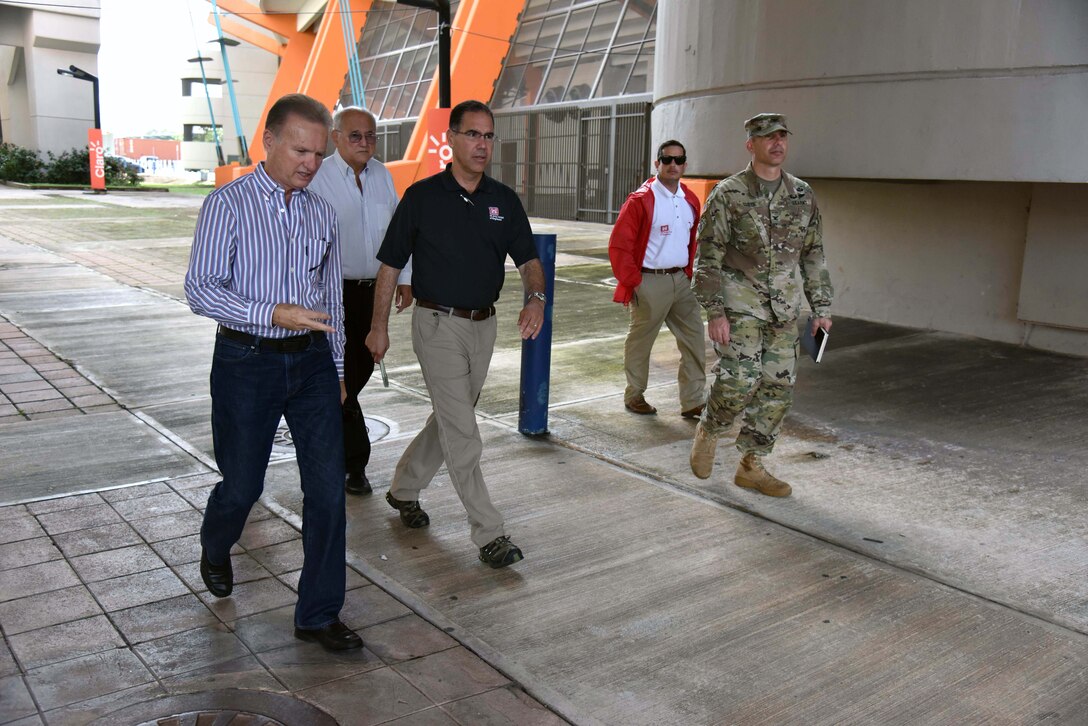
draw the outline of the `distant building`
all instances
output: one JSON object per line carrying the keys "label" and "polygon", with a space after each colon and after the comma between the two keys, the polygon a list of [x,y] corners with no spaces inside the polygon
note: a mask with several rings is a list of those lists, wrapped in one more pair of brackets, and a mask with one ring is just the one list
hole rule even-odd
{"label": "distant building", "polygon": [[181,159],[181,142],[171,139],[123,137],[113,139],[114,154],[135,161],[147,157],[152,157],[166,161],[176,161]]}
{"label": "distant building", "polygon": [[[187,170],[210,170],[219,166],[215,148],[215,135],[218,134],[225,162],[241,162],[241,153],[230,100],[226,87],[226,71],[219,43],[206,43],[200,47],[200,57],[207,59],[203,62],[206,85],[198,62],[184,62],[180,91],[183,99],[179,130],[182,135],[181,150],[181,166]],[[243,135],[248,140],[259,125],[278,65],[278,56],[251,44],[227,45],[227,51]],[[214,26],[209,26],[209,35],[214,35]],[[228,42],[237,42],[227,33]],[[209,114],[209,99],[212,109]]]}

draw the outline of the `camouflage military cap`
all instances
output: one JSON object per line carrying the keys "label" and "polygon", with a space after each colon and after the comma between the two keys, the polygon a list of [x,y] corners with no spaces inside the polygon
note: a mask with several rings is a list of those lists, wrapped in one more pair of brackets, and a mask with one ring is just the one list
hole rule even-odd
{"label": "camouflage military cap", "polygon": [[748,138],[755,136],[765,136],[780,130],[791,133],[787,127],[787,122],[784,115],[773,113],[761,113],[747,120],[744,125]]}

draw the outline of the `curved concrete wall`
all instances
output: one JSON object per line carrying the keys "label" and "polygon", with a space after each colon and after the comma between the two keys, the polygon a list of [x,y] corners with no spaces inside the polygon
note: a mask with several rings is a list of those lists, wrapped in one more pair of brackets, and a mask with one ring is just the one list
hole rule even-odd
{"label": "curved concrete wall", "polygon": [[691,149],[690,176],[721,177],[747,164],[742,125],[745,118],[761,111],[787,113],[796,135],[789,170],[812,177],[1079,182],[1088,181],[1088,134],[1083,134],[1083,120],[1088,114],[1088,3],[1083,0],[910,0],[659,0],[652,128],[655,138],[680,137]]}

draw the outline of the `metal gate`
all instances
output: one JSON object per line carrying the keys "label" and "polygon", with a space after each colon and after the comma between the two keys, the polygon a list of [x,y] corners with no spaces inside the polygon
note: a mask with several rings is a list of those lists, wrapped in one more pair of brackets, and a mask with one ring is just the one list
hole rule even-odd
{"label": "metal gate", "polygon": [[650,175],[649,120],[650,106],[648,102],[614,102],[583,106],[552,106],[523,111],[497,112],[495,119],[497,141],[490,173],[518,193],[529,215],[548,218],[613,223],[625,198]]}

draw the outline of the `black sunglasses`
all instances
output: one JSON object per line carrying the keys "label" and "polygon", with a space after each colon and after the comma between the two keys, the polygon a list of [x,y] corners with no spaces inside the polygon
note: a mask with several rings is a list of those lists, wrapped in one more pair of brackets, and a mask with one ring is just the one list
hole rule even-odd
{"label": "black sunglasses", "polygon": [[659,156],[659,161],[664,164],[667,165],[675,162],[678,165],[684,165],[687,160],[686,154],[677,156],[665,155]]}

